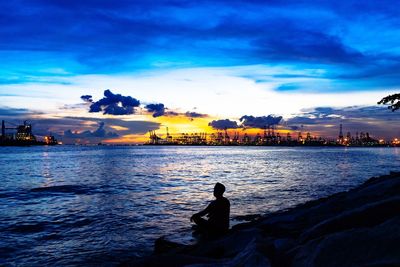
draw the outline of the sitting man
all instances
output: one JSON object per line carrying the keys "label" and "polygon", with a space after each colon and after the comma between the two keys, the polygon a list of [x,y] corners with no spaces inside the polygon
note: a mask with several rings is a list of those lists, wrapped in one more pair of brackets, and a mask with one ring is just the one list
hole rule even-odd
{"label": "sitting man", "polygon": [[[203,233],[210,237],[217,237],[222,235],[226,233],[229,229],[230,201],[226,198],[222,196],[225,191],[225,186],[220,183],[216,183],[214,189],[214,195],[216,199],[209,204],[205,210],[201,211],[193,215],[190,220],[198,225],[198,230]],[[208,220],[201,218],[207,214]]]}

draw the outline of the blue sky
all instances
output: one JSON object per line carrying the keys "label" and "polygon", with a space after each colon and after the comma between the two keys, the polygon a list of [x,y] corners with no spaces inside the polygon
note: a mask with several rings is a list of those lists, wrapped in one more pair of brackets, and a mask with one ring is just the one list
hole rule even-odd
{"label": "blue sky", "polygon": [[[80,103],[80,96],[88,94],[99,100],[106,89],[139,99],[145,104],[163,103],[167,108],[184,113],[195,111],[223,119],[237,119],[244,115],[265,116],[270,114],[281,115],[286,119],[308,115],[303,111],[323,107],[348,110],[350,106],[356,106],[365,111],[365,107],[374,106],[381,97],[398,91],[400,80],[400,12],[396,7],[396,1],[245,1],[238,0],[222,1],[54,1],[50,0],[0,2],[0,91],[1,107],[11,109],[25,109],[50,117],[93,116],[84,105],[79,112],[76,106],[68,113],[66,107]],[[392,136],[399,133],[399,129],[387,123],[387,131]],[[150,120],[145,118],[118,116],[119,120]],[[383,122],[398,118],[388,113],[388,118],[379,118]],[[83,129],[79,120],[76,130]]]}

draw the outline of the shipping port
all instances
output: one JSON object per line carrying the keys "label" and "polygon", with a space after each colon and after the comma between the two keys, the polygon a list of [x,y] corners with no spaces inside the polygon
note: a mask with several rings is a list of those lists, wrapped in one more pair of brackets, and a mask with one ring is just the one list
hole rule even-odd
{"label": "shipping port", "polygon": [[47,145],[57,145],[58,143],[54,136],[50,135],[44,136],[42,140],[38,140],[33,133],[32,129],[32,125],[27,123],[25,120],[22,125],[16,125],[13,123],[2,120],[1,133],[0,142],[0,146],[24,146]]}
{"label": "shipping port", "polygon": [[310,132],[305,133],[305,135],[301,132],[289,132],[283,135],[273,127],[265,127],[264,131],[252,136],[246,133],[241,134],[237,131],[228,133],[227,129],[221,131],[217,131],[213,133],[184,133],[172,135],[169,132],[167,126],[165,137],[162,137],[154,131],[149,131],[149,139],[144,145],[178,145],[201,146],[341,146],[364,147],[377,147],[400,146],[400,141],[396,138],[389,142],[381,139],[379,140],[372,138],[368,132],[360,132],[353,135],[349,132],[345,135],[343,133],[343,128],[340,123],[338,138],[332,139],[322,137],[312,136]]}

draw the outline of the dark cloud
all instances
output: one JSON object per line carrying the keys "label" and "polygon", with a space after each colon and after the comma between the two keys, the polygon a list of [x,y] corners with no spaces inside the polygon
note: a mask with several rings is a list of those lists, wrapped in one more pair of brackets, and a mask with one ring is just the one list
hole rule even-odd
{"label": "dark cloud", "polygon": [[33,111],[28,109],[20,108],[1,107],[0,108],[0,117],[25,117],[37,114],[42,114],[41,112]]}
{"label": "dark cloud", "polygon": [[99,101],[93,102],[90,108],[89,112],[93,113],[98,112],[103,112],[103,114],[118,115],[125,115],[134,114],[135,111],[134,108],[140,106],[140,101],[130,96],[123,96],[120,94],[114,94],[109,90],[104,90],[104,98],[100,99]]}
{"label": "dark cloud", "polygon": [[215,129],[234,129],[242,127],[247,128],[255,128],[264,129],[264,128],[279,124],[282,120],[282,116],[275,117],[271,115],[258,117],[245,115],[240,118],[241,124],[239,125],[236,121],[232,121],[228,119],[216,120],[214,120],[208,124]]}
{"label": "dark cloud", "polygon": [[305,130],[314,132],[324,136],[337,137],[339,130],[339,125],[343,123],[343,133],[350,132],[354,135],[357,132],[368,132],[372,135],[378,138],[384,138],[389,139],[395,137],[400,131],[400,117],[399,115],[389,111],[385,107],[375,106],[371,106],[363,107],[356,106],[352,107],[339,108],[325,107],[320,107],[310,110],[306,110],[300,115],[286,120],[288,125],[301,125],[300,127]]}
{"label": "dark cloud", "polygon": [[288,128],[294,131],[296,131],[300,129],[302,127],[296,126],[288,126]]}
{"label": "dark cloud", "polygon": [[94,131],[89,131],[89,130],[78,133],[79,132],[74,132],[74,133],[70,130],[65,131],[64,133],[64,137],[67,138],[71,138],[75,139],[80,138],[78,139],[84,138],[82,139],[101,138],[116,138],[120,135],[114,132],[107,132],[104,128],[104,122],[100,122],[98,128]]}
{"label": "dark cloud", "polygon": [[255,41],[253,43],[256,53],[265,58],[276,60],[327,63],[358,63],[365,60],[365,56],[355,50],[345,46],[339,38],[335,36],[331,36],[321,31],[313,31],[300,28],[294,24],[285,22],[287,23],[277,23],[274,27],[273,34],[266,35]]}
{"label": "dark cloud", "polygon": [[254,128],[258,128],[262,129],[273,125],[277,125],[282,120],[282,116],[275,117],[271,115],[258,117],[250,116],[246,115],[239,118],[242,123],[241,125],[244,127]]}
{"label": "dark cloud", "polygon": [[196,118],[205,118],[209,116],[206,114],[199,113],[195,112],[185,112],[185,113],[168,110],[167,109],[162,103],[157,103],[159,104],[149,104],[145,106],[145,108],[148,112],[153,113],[152,116],[155,117],[165,116],[170,117],[183,116],[193,120]]}
{"label": "dark cloud", "polygon": [[145,109],[149,112],[153,113],[152,116],[155,117],[159,117],[164,115],[165,113],[165,108],[164,104],[160,103],[158,104],[149,104],[145,106]]}
{"label": "dark cloud", "polygon": [[186,116],[186,117],[194,119],[195,118],[205,118],[209,116],[207,114],[203,114],[195,112],[189,112],[189,111],[183,114]]}
{"label": "dark cloud", "polygon": [[165,111],[165,116],[173,117],[182,115],[183,114],[178,112],[172,111],[167,111],[166,113]]}
{"label": "dark cloud", "polygon": [[236,121],[232,121],[228,119],[223,119],[221,120],[215,120],[211,121],[208,125],[215,129],[221,130],[226,129],[234,129],[239,128],[239,127]]}
{"label": "dark cloud", "polygon": [[[311,117],[303,116],[297,116],[288,120],[288,123],[292,124],[305,125],[313,125],[318,124],[321,122],[315,118]],[[326,123],[330,120],[333,120],[333,118],[329,117],[328,118],[324,118],[324,122]]]}
{"label": "dark cloud", "polygon": [[92,96],[90,95],[82,95],[81,98],[83,101],[91,103],[93,102]]}

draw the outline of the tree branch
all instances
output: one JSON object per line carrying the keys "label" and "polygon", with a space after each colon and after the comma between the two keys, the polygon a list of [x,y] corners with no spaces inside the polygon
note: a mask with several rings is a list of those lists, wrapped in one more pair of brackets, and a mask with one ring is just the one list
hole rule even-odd
{"label": "tree branch", "polygon": [[381,99],[378,103],[379,104],[389,105],[388,108],[389,109],[393,111],[400,109],[400,93],[396,94],[395,94],[387,96]]}

